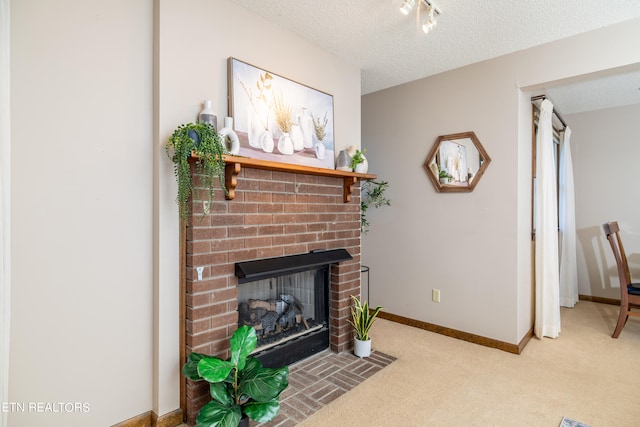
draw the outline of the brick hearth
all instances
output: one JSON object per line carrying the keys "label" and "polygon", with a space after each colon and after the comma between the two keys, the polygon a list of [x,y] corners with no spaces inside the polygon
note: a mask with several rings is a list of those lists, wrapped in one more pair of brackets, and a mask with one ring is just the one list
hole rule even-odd
{"label": "brick hearth", "polygon": [[[184,275],[185,329],[185,356],[193,351],[227,358],[229,339],[237,327],[237,278],[234,273],[235,262],[306,253],[315,249],[333,249],[344,248],[353,256],[353,260],[332,265],[329,309],[330,349],[338,353],[352,349],[352,330],[347,321],[350,315],[350,296],[360,294],[360,200],[359,185],[355,186],[350,202],[344,204],[344,178],[248,168],[244,167],[239,174],[234,200],[225,200],[223,190],[216,190],[215,199],[206,215],[202,214],[205,208],[204,198],[195,197],[191,204],[192,214],[185,232],[186,255]],[[186,381],[184,407],[188,423],[193,424],[198,411],[209,399],[207,384]],[[202,280],[198,280],[197,267],[203,267]],[[203,188],[200,193],[207,195]]]}

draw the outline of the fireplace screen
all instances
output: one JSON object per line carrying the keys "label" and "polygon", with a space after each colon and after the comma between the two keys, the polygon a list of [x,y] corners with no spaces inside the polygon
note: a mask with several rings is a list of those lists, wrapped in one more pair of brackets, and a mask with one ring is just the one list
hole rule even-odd
{"label": "fireplace screen", "polygon": [[258,337],[258,352],[282,343],[314,332],[327,327],[328,317],[327,279],[328,273],[328,268],[319,268],[251,282],[240,284],[238,288],[239,295],[238,300],[239,324],[253,326],[256,330]]}

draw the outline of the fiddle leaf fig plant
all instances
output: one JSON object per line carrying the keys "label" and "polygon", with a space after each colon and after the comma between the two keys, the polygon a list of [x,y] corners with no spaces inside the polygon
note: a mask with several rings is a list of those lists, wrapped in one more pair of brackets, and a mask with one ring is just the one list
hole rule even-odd
{"label": "fiddle leaf fig plant", "polygon": [[[166,148],[167,155],[174,163],[174,172],[178,186],[178,190],[176,199],[181,219],[187,220],[189,212],[188,200],[195,190],[194,175],[201,175],[204,185],[208,190],[208,199],[209,203],[213,202],[216,185],[216,180],[225,193],[228,194],[225,184],[225,161],[223,156],[227,151],[222,139],[212,124],[208,123],[190,123],[180,125],[173,133],[169,139]],[[189,160],[193,156],[195,160],[195,174],[192,176]]]}
{"label": "fiddle leaf fig plant", "polygon": [[210,383],[210,394],[213,399],[202,407],[197,417],[197,426],[219,426],[230,427],[237,426],[244,415],[258,422],[267,422],[275,418],[280,409],[279,398],[288,385],[289,370],[287,366],[280,368],[264,368],[259,360],[249,355],[257,347],[257,338],[255,329],[244,324],[235,331],[230,341],[230,358],[226,360],[198,353],[191,353],[182,370],[183,376],[194,381],[206,381]]}

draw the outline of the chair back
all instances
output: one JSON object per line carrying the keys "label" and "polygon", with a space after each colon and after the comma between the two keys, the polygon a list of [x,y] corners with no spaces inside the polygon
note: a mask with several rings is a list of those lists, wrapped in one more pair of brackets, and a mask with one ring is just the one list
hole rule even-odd
{"label": "chair back", "polygon": [[625,296],[625,299],[628,292],[628,287],[631,283],[631,278],[626,255],[620,235],[620,230],[617,222],[614,221],[603,224],[604,231],[611,246],[616,262],[618,269],[618,274],[620,282],[621,294]]}

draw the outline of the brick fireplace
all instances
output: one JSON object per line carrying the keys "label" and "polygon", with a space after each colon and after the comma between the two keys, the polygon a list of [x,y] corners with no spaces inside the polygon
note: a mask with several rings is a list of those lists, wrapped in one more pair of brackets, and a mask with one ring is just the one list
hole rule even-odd
{"label": "brick fireplace", "polygon": [[[235,263],[307,253],[321,249],[346,249],[353,259],[331,264],[329,268],[329,343],[332,351],[340,352],[352,349],[352,332],[347,320],[350,316],[351,296],[360,294],[360,200],[359,185],[353,180],[353,187],[349,189],[350,201],[346,202],[347,178],[339,176],[329,176],[249,167],[245,166],[235,171],[233,200],[226,200],[223,190],[216,190],[215,200],[210,207],[196,195],[191,203],[191,215],[184,233],[185,256],[183,269],[184,335],[184,356],[193,351],[228,358],[228,341],[238,325],[238,278],[235,273]],[[182,391],[182,406],[188,422],[194,425],[196,413],[209,399],[207,384],[186,381]]]}

